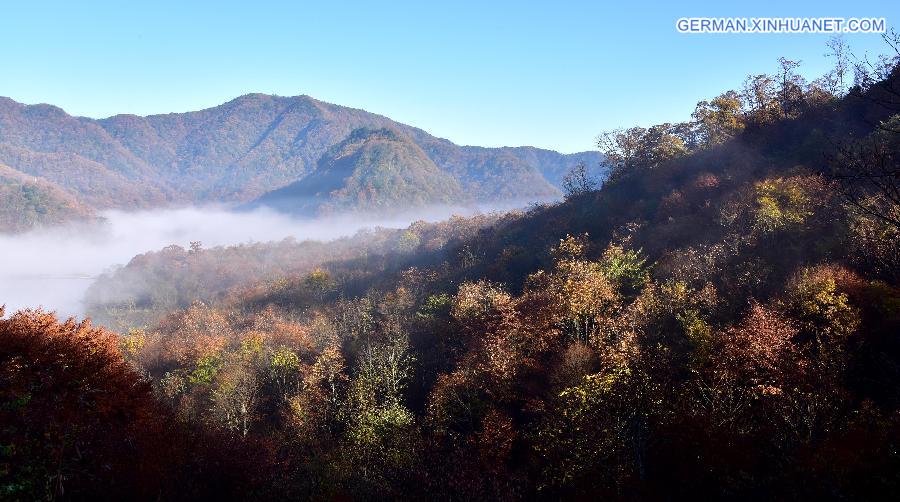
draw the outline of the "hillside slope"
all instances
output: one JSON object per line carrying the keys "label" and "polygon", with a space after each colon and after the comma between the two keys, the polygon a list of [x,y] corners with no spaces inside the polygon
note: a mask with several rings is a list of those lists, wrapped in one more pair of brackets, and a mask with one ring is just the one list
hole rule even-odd
{"label": "hillside slope", "polygon": [[52,225],[74,220],[84,220],[93,216],[92,209],[81,204],[67,192],[47,180],[24,174],[0,163],[0,232],[17,232],[31,229],[36,227]]}
{"label": "hillside slope", "polygon": [[[124,338],[135,364],[179,412],[212,431],[227,431],[270,448],[272,461],[253,470],[263,491],[321,497],[422,499],[437,493],[464,500],[680,500],[685,499],[894,500],[900,492],[900,217],[897,164],[900,159],[900,69],[886,81],[836,97],[814,88],[799,91],[794,104],[768,99],[765,107],[735,107],[734,121],[701,121],[634,131],[640,147],[617,164],[612,179],[599,190],[586,189],[557,204],[538,206],[478,225],[461,218],[435,225],[415,224],[386,238],[384,247],[301,270],[291,277],[261,277],[255,285],[230,281],[226,292],[180,297],[176,311]],[[234,256],[235,249],[151,255],[104,279],[103,287],[114,291],[145,271],[157,279],[174,275],[187,291]],[[863,167],[854,182],[874,176],[855,206],[841,175],[854,162]],[[731,124],[720,141],[690,143],[668,131],[691,131],[708,138],[722,123]],[[128,321],[132,303],[104,301],[94,307]]]}
{"label": "hillside slope", "polygon": [[464,203],[465,197],[459,184],[453,177],[439,169],[418,145],[396,129],[377,129],[358,129],[349,135],[347,139],[332,148],[320,159],[317,169],[299,181],[261,197],[254,203],[288,211],[307,214],[338,212],[356,209],[381,213],[396,212],[438,204]]}

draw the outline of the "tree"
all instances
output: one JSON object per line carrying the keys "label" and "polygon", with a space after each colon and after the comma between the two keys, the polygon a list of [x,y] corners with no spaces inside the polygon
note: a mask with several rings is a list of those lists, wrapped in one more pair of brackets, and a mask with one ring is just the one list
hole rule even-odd
{"label": "tree", "polygon": [[801,225],[813,214],[812,209],[813,202],[799,179],[793,178],[784,179],[780,178],[762,181],[754,185],[756,206],[754,213],[754,229],[764,233],[771,233],[786,227]]}
{"label": "tree", "polygon": [[705,147],[709,147],[722,143],[732,137],[744,128],[743,103],[741,96],[736,91],[729,91],[709,101],[703,101],[699,102],[692,116],[699,130],[699,135]]}
{"label": "tree", "polygon": [[824,55],[834,59],[834,66],[824,78],[826,85],[826,89],[832,96],[843,96],[846,92],[848,88],[847,82],[851,68],[850,61],[850,50],[846,40],[839,36],[835,36],[827,42],[827,46],[830,51]]}
{"label": "tree", "polygon": [[552,495],[566,494],[576,498],[603,493],[615,494],[620,487],[630,479],[642,479],[646,474],[646,454],[652,438],[652,425],[658,417],[665,402],[661,397],[661,383],[652,379],[641,359],[640,351],[635,336],[625,336],[616,344],[607,348],[600,371],[583,377],[579,383],[562,391],[551,403],[551,408],[538,427],[532,444],[542,459],[539,490]]}
{"label": "tree", "polygon": [[752,118],[755,123],[762,124],[769,123],[777,117],[780,108],[777,100],[776,85],[774,77],[766,74],[748,76],[744,82],[742,94],[742,100],[747,110],[749,118]]}
{"label": "tree", "polygon": [[53,314],[30,310],[16,313],[8,319],[0,319],[0,441],[0,497],[15,500],[64,499],[88,499],[100,493],[113,498],[156,498],[165,481],[153,477],[164,472],[165,462],[172,460],[172,452],[160,438],[169,436],[167,423],[171,420],[155,402],[149,384],[133,371],[120,355],[116,336],[85,321],[58,321]]}
{"label": "tree", "polygon": [[272,352],[270,356],[269,371],[269,377],[280,395],[282,400],[286,400],[298,393],[302,381],[300,357],[293,351],[287,348],[282,348]]}
{"label": "tree", "polygon": [[567,199],[586,193],[588,193],[596,190],[599,184],[597,180],[589,174],[585,163],[579,163],[568,172],[564,177],[562,181],[564,193]]}
{"label": "tree", "polygon": [[[851,236],[851,257],[857,267],[870,273],[874,276],[887,281],[892,284],[900,284],[900,227],[889,224],[880,219],[869,217],[864,213],[858,212],[853,214],[850,222]],[[896,208],[896,213],[892,218],[900,220],[900,208]]]}
{"label": "tree", "polygon": [[805,84],[804,79],[795,71],[801,65],[801,61],[790,60],[782,57],[778,59],[780,68],[779,79],[779,88],[778,92],[780,103],[781,116],[784,118],[795,117],[799,111],[803,98],[803,91]]}
{"label": "tree", "polygon": [[647,258],[643,256],[641,250],[627,249],[621,245],[611,243],[604,252],[599,262],[600,268],[609,282],[614,285],[617,293],[628,299],[634,298],[649,281],[649,267],[647,263]]}
{"label": "tree", "polygon": [[731,328],[716,341],[719,345],[713,356],[713,370],[730,381],[729,386],[736,386],[739,382],[744,390],[767,395],[777,395],[784,391],[789,384],[796,381],[797,373],[804,369],[798,359],[800,351],[794,341],[799,330],[791,320],[771,309],[754,303],[748,314],[740,324]]}
{"label": "tree", "polygon": [[843,146],[832,160],[831,178],[837,181],[839,189],[847,203],[855,210],[869,217],[879,220],[883,223],[892,226],[895,230],[900,229],[900,152],[900,113],[881,123],[878,128],[866,138]]}
{"label": "tree", "polygon": [[637,169],[652,169],[664,162],[678,157],[688,152],[685,140],[676,133],[681,132],[679,127],[666,123],[652,126],[648,129],[638,127],[622,130],[615,130],[602,133],[597,140],[598,147],[605,156],[607,162],[611,167],[610,177],[617,177],[626,172]]}
{"label": "tree", "polygon": [[415,251],[421,243],[421,240],[417,234],[410,230],[405,230],[399,237],[397,241],[397,250],[402,253],[411,253]]}
{"label": "tree", "polygon": [[603,132],[597,139],[597,144],[599,149],[603,153],[610,168],[610,177],[617,175],[629,168],[633,165],[642,147],[642,139],[646,133],[646,129],[638,127],[634,127],[629,129],[620,129]]}
{"label": "tree", "polygon": [[164,360],[154,362],[148,361],[144,363],[145,368],[151,371],[176,363],[185,366],[190,366],[203,357],[220,352],[233,336],[234,332],[227,318],[220,312],[198,301],[191,304],[189,308],[171,313],[158,324],[156,331],[160,336]]}
{"label": "tree", "polygon": [[410,353],[407,335],[400,331],[390,330],[383,341],[368,341],[360,354],[350,386],[344,412],[346,427],[345,437],[348,460],[367,482],[381,483],[392,471],[409,469],[414,453],[412,449],[414,416],[403,402],[403,394],[411,373],[412,357]]}
{"label": "tree", "polygon": [[323,301],[330,291],[334,289],[335,285],[334,281],[328,272],[320,268],[316,268],[305,277],[303,282],[304,286],[312,295],[315,300],[319,302]]}
{"label": "tree", "polygon": [[840,289],[862,282],[854,273],[840,267],[823,265],[799,270],[790,280],[787,289],[787,296],[783,302],[783,307],[796,321],[798,328],[798,342],[810,350],[813,363],[821,369],[829,378],[841,378],[846,364],[846,352],[849,338],[858,330],[860,323],[860,313],[850,302],[846,293]]}
{"label": "tree", "polygon": [[251,364],[242,360],[235,360],[230,362],[218,373],[212,395],[215,416],[226,429],[244,438],[249,434],[251,425],[257,418],[257,412],[256,408],[259,398],[259,382],[256,370]]}
{"label": "tree", "polygon": [[900,59],[900,34],[892,30],[888,33],[882,34],[882,38],[892,53],[879,56],[874,61],[870,61],[867,56],[861,59],[854,58],[853,66],[854,76],[854,88],[850,90],[851,95],[861,98],[896,112],[900,98],[900,79],[896,78],[898,69],[897,63]]}
{"label": "tree", "polygon": [[688,153],[684,140],[675,134],[674,125],[667,123],[652,126],[648,129],[646,134],[642,139],[642,149],[640,150],[639,165],[650,168],[655,167],[664,162],[681,156]]}
{"label": "tree", "polygon": [[329,345],[316,358],[314,363],[304,373],[301,387],[297,393],[288,399],[289,420],[300,440],[310,444],[324,443],[329,440],[338,428],[338,416],[343,400],[347,378],[345,371],[345,360],[337,347]]}

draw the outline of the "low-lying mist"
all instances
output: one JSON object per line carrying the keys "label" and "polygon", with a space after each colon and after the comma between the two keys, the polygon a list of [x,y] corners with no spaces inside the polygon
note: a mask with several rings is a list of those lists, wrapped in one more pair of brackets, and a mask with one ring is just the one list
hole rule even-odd
{"label": "low-lying mist", "polygon": [[0,235],[0,305],[5,304],[8,314],[20,309],[41,307],[49,311],[55,311],[62,317],[84,315],[83,297],[86,291],[98,276],[118,265],[123,265],[136,255],[174,245],[188,247],[192,241],[200,241],[206,248],[244,243],[278,241],[288,238],[325,241],[354,234],[363,229],[373,227],[402,228],[417,220],[438,221],[454,215],[469,215],[481,211],[510,209],[524,205],[511,203],[498,207],[434,207],[384,218],[356,214],[308,219],[296,218],[264,208],[246,212],[234,212],[223,208],[196,207],[135,212],[109,211],[102,213],[103,221],[93,224],[76,224],[34,230],[24,234]]}

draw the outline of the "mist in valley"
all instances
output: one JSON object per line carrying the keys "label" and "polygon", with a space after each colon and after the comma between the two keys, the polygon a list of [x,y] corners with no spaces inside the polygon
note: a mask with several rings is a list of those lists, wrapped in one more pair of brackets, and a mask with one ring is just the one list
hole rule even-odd
{"label": "mist in valley", "polygon": [[0,306],[5,304],[7,315],[19,309],[38,308],[55,312],[61,317],[85,315],[84,294],[99,276],[127,263],[137,255],[175,244],[186,248],[197,240],[206,248],[241,244],[280,241],[286,239],[328,241],[351,235],[370,227],[403,228],[416,220],[439,221],[454,215],[466,216],[480,212],[508,210],[526,205],[517,201],[501,205],[461,207],[434,207],[412,211],[387,217],[361,214],[351,214],[313,218],[299,218],[265,208],[236,212],[222,207],[193,207],[136,212],[112,211],[103,212],[101,221],[90,224],[83,223],[38,229],[22,234],[0,235]]}

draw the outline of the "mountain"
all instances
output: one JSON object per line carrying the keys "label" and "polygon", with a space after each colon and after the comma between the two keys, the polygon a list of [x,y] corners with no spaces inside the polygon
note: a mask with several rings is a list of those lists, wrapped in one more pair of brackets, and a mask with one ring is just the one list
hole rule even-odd
{"label": "mountain", "polygon": [[[48,104],[26,105],[0,96],[0,161],[22,173],[46,178],[86,206],[101,209],[111,208],[130,209],[192,203],[245,203],[296,182],[318,169],[320,158],[359,128],[375,130],[387,128],[400,134],[419,149],[439,171],[452,177],[472,200],[526,199],[558,196],[561,175],[580,161],[599,166],[602,158],[597,151],[571,155],[533,148],[496,148],[462,147],[421,130],[366,111],[321,102],[308,96],[285,97],[251,93],[215,107],[199,111],[148,116],[118,115],[100,120],[71,116],[61,109]],[[403,180],[409,186],[418,186],[415,180]]]}
{"label": "mountain", "polygon": [[401,132],[390,128],[372,129],[361,128],[354,131],[344,141],[333,147],[319,160],[317,169],[299,181],[265,195],[255,202],[260,205],[265,205],[279,209],[306,213],[333,212],[355,209],[383,212],[440,204],[449,204],[466,199],[461,186],[453,176],[440,170],[421,148]]}
{"label": "mountain", "polygon": [[87,219],[93,216],[93,211],[80,203],[65,191],[49,181],[24,174],[0,163],[0,231],[7,232],[21,231],[35,226],[55,224],[74,219]]}
{"label": "mountain", "polygon": [[160,206],[166,204],[169,199],[160,189],[150,185],[143,186],[95,161],[86,158],[76,153],[43,153],[9,145],[0,145],[0,156],[7,165],[15,166],[18,171],[34,177],[40,177],[53,183],[77,198],[83,203],[99,209],[116,208],[136,208]]}

